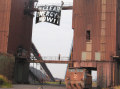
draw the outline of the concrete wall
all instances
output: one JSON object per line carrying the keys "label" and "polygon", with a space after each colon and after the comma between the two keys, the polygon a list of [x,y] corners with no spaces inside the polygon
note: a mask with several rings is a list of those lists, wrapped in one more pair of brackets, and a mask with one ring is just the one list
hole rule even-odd
{"label": "concrete wall", "polygon": [[6,54],[0,53],[0,75],[2,75],[6,76],[9,80],[13,80],[14,76],[14,69],[15,57],[9,54]]}

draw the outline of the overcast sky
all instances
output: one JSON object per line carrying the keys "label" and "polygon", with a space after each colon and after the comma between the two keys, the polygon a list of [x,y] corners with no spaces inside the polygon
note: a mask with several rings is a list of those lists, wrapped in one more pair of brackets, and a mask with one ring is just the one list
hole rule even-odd
{"label": "overcast sky", "polygon": [[[69,57],[72,43],[73,39],[73,35],[72,22],[72,10],[62,10],[61,15],[61,19],[60,26],[55,25],[50,23],[44,22],[40,22],[42,23],[35,24],[35,18],[34,16],[33,29],[32,40],[42,57],[43,56],[58,56],[58,54],[61,54],[61,56]],[[65,76],[67,65],[65,64],[47,64],[48,67],[54,77],[62,78],[66,77]],[[61,3],[61,0],[39,0],[39,1],[38,5],[42,4],[46,4],[46,5],[51,3],[55,4],[53,3]],[[72,2],[72,0],[62,0],[66,3],[67,2]]]}

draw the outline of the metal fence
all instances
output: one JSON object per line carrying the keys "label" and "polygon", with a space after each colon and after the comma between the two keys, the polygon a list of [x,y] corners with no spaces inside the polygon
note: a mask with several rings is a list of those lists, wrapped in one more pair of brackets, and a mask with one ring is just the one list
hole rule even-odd
{"label": "metal fence", "polygon": [[69,57],[60,56],[60,59],[59,56],[42,56],[42,59],[45,60],[55,60],[55,61],[59,60],[64,61],[68,61],[69,59]]}
{"label": "metal fence", "polygon": [[[61,3],[48,3],[46,4],[38,4],[38,6],[39,6],[52,5],[61,6]],[[73,6],[73,2],[64,2],[63,6]]]}

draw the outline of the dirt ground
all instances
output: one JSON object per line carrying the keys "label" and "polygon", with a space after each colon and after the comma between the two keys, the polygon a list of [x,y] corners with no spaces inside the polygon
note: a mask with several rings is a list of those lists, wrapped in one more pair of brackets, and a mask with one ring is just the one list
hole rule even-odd
{"label": "dirt ground", "polygon": [[[42,89],[40,87],[42,86],[40,85],[13,85],[13,88],[0,88],[1,89]],[[64,86],[52,85],[43,85],[43,89],[66,89],[66,87]]]}

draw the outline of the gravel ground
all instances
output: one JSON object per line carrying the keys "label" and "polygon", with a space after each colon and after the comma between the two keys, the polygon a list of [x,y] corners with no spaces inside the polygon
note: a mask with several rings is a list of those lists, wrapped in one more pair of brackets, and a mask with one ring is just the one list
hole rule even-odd
{"label": "gravel ground", "polygon": [[[13,88],[0,88],[1,89],[42,89],[40,87],[42,86],[40,85],[13,85]],[[43,85],[43,89],[66,89],[66,87],[64,86],[52,85]]]}

